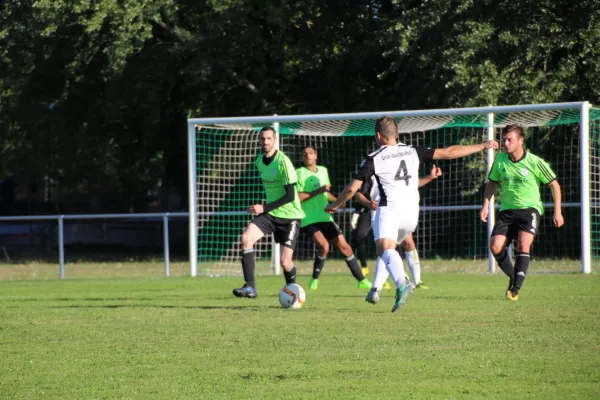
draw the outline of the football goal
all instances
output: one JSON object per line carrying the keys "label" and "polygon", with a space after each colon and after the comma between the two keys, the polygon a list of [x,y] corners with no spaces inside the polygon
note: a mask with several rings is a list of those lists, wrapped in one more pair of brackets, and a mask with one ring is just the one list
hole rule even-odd
{"label": "football goal", "polygon": [[[590,273],[595,257],[600,257],[600,109],[592,108],[588,102],[409,111],[389,111],[362,113],[188,119],[188,140],[190,268],[191,275],[224,275],[241,274],[241,233],[252,217],[245,211],[249,205],[264,202],[265,195],[253,161],[261,154],[257,132],[265,125],[273,126],[278,133],[278,148],[288,155],[297,168],[302,165],[302,146],[313,145],[318,153],[318,164],[328,167],[333,194],[338,194],[353,177],[361,160],[377,147],[374,138],[374,120],[386,114],[397,119],[399,130],[399,140],[404,143],[435,148],[500,139],[500,130],[508,124],[519,123],[526,128],[526,149],[544,158],[555,171],[562,189],[565,224],[560,230],[552,226],[553,203],[550,189],[543,187],[541,191],[546,211],[531,253],[533,258],[579,260],[583,273]],[[414,235],[421,259],[481,259],[494,272],[494,261],[488,249],[488,240],[494,221],[493,205],[486,225],[478,219],[487,175],[495,155],[493,149],[458,160],[439,161],[444,175],[421,189],[420,223]],[[278,273],[278,248],[269,236],[256,243],[257,273]],[[310,237],[302,234],[294,254],[297,260],[312,260],[315,249]],[[348,201],[346,208],[335,214],[336,221],[350,242],[352,238],[350,220],[354,205]],[[423,164],[420,176],[428,174],[432,166]],[[369,243],[371,251],[374,258],[374,243]]]}

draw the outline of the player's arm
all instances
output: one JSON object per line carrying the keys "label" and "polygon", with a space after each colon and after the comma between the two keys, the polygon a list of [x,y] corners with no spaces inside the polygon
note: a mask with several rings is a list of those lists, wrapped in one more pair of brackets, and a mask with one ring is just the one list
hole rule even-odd
{"label": "player's arm", "polygon": [[325,211],[332,213],[347,201],[354,197],[365,181],[373,176],[374,172],[374,164],[372,158],[367,157],[367,159],[362,162],[355,177],[344,189],[338,196],[336,200],[325,208]]}
{"label": "player's arm", "polygon": [[255,214],[261,214],[269,212],[284,205],[294,201],[296,193],[296,183],[299,181],[295,170],[290,160],[285,156],[282,164],[278,167],[282,177],[282,183],[286,193],[280,198],[264,205],[256,204],[249,207],[247,212]]}
{"label": "player's arm", "polygon": [[330,185],[324,185],[319,188],[311,192],[299,192],[298,195],[299,195],[300,201],[304,201],[314,197],[320,194],[328,192],[328,198],[329,196],[329,192],[331,188]]}
{"label": "player's arm", "polygon": [[294,201],[295,184],[288,184],[284,186],[286,192],[282,197],[270,203],[264,204],[266,205],[257,204],[250,206],[247,211],[252,214],[261,214],[269,212],[277,208]]}
{"label": "player's arm", "polygon": [[370,208],[371,202],[361,191],[358,191],[354,196],[356,201],[362,206],[368,208]]}
{"label": "player's arm", "polygon": [[562,214],[562,197],[561,188],[557,180],[555,179],[549,183],[550,190],[551,189],[554,202],[554,207],[553,222],[556,227],[560,227],[564,225],[564,220]]}
{"label": "player's arm", "polygon": [[487,222],[487,218],[489,213],[489,207],[491,199],[494,195],[497,187],[497,183],[491,180],[489,180],[485,187],[484,194],[483,204],[480,213],[480,218],[483,222]]}
{"label": "player's arm", "polygon": [[353,179],[344,189],[337,197],[335,201],[326,207],[325,211],[332,213],[336,210],[347,201],[351,199],[359,190],[363,182],[357,179]]}
{"label": "player's arm", "polygon": [[426,185],[437,178],[442,175],[442,171],[441,168],[440,168],[435,165],[433,165],[432,169],[429,175],[419,178],[418,188],[419,187],[420,188]]}
{"label": "player's arm", "polygon": [[498,149],[498,141],[493,140],[482,143],[470,145],[454,145],[444,148],[439,149],[435,149],[433,154],[432,159],[436,160],[443,159],[455,159],[465,157],[469,155],[473,154],[477,152],[489,149]]}

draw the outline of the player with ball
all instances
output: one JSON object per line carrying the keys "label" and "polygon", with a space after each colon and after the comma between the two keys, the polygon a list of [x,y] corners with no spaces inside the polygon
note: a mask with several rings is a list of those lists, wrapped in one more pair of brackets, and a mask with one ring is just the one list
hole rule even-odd
{"label": "player with ball", "polygon": [[296,269],[293,263],[292,258],[299,232],[300,222],[305,215],[302,209],[296,188],[297,177],[295,169],[289,158],[275,147],[277,138],[275,130],[269,126],[261,128],[259,135],[259,141],[263,154],[256,159],[255,164],[259,172],[265,191],[267,201],[266,205],[255,204],[248,207],[248,212],[257,215],[247,226],[242,235],[242,266],[245,283],[242,287],[233,289],[233,293],[236,297],[253,298],[257,296],[255,277],[255,269],[254,244],[266,234],[273,233],[275,241],[281,245],[282,249],[280,262],[284,270],[286,285],[295,284],[296,278]]}

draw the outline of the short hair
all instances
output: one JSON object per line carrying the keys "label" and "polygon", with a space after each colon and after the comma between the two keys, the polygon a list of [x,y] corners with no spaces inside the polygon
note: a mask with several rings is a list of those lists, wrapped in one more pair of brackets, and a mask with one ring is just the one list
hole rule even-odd
{"label": "short hair", "polygon": [[264,132],[268,131],[272,131],[275,137],[276,135],[277,137],[277,132],[275,130],[272,126],[265,126],[259,131],[259,135],[263,133]]}
{"label": "short hair", "polygon": [[309,144],[302,146],[302,152],[308,148],[309,148],[313,149],[316,153],[318,152],[316,147],[310,144]]}
{"label": "short hair", "polygon": [[389,116],[384,116],[376,120],[375,127],[375,133],[379,132],[388,139],[395,139],[398,135],[398,127],[395,119]]}
{"label": "short hair", "polygon": [[518,124],[510,124],[508,125],[507,125],[503,128],[502,133],[503,136],[513,131],[519,131],[519,135],[523,138],[525,137],[525,129],[522,125]]}

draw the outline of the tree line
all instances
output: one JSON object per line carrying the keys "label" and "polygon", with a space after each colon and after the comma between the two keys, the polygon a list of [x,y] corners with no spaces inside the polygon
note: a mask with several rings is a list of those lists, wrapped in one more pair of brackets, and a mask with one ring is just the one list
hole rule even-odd
{"label": "tree line", "polygon": [[307,0],[268,2],[253,0],[6,0],[0,6],[0,173],[15,172],[21,187],[34,191],[45,177],[60,186],[60,202],[96,199],[99,211],[142,211],[135,202],[154,188],[159,179],[186,198],[186,118],[193,117],[375,111],[518,104],[588,100],[596,105],[600,99],[600,45],[600,1],[584,0],[575,3],[564,0],[418,0],[358,0],[338,3]]}

